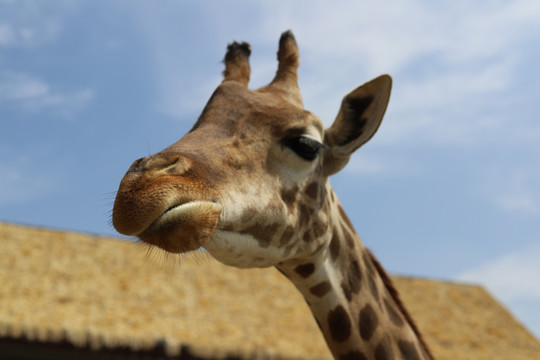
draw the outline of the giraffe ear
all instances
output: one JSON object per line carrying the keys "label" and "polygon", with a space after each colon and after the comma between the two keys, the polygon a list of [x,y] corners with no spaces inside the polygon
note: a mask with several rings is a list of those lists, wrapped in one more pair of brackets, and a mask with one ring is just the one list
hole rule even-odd
{"label": "giraffe ear", "polygon": [[325,131],[324,142],[327,145],[324,157],[324,173],[328,176],[340,171],[347,163],[353,152],[368,141],[375,133],[381,123],[389,101],[392,83],[392,78],[388,75],[382,75],[357,88],[345,96],[342,102],[341,107],[333,124]]}

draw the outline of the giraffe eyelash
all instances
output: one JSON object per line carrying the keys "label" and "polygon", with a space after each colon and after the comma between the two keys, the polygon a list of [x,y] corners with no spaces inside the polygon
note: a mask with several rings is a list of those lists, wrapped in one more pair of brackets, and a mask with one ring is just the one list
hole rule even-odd
{"label": "giraffe eyelash", "polygon": [[286,147],[290,149],[303,159],[309,161],[313,161],[318,155],[320,151],[325,145],[315,140],[305,136],[290,136],[292,137],[287,137],[281,140],[281,144]]}

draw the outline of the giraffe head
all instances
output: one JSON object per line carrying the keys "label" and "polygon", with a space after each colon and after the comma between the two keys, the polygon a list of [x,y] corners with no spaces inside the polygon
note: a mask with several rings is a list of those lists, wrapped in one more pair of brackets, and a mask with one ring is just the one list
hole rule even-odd
{"label": "giraffe head", "polygon": [[331,236],[328,225],[329,191],[328,177],[344,168],[352,153],[372,137],[381,123],[390,96],[391,78],[385,75],[364,84],[344,97],[335,122],[326,131],[319,118],[304,108],[297,83],[298,49],[292,32],[284,32],[279,43],[277,74],[270,84],[256,90],[248,90],[250,46],[246,43],[229,45],[225,60],[224,80],[214,92],[193,128],[176,143],[157,153],[134,162],[120,183],[113,210],[113,225],[121,234],[137,236],[140,240],[174,253],[185,252],[203,247],[213,256],[224,263],[241,267],[270,266],[297,257],[308,256],[328,246]]}

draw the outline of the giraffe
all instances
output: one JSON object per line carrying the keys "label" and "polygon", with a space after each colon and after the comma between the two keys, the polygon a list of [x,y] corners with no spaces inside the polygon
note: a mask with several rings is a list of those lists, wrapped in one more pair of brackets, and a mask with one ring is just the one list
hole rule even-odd
{"label": "giraffe", "polygon": [[174,144],[157,153],[135,161],[122,179],[114,203],[112,221],[117,231],[173,253],[183,253],[201,248],[222,263],[242,268],[274,266],[292,282],[305,299],[335,359],[432,359],[431,355],[417,328],[399,299],[397,292],[380,264],[363,245],[331,186],[329,177],[345,167],[353,152],[369,140],[379,128],[389,100],[392,81],[390,76],[383,75],[357,88],[345,96],[334,123],[325,130],[319,118],[304,108],[298,85],[299,50],[292,32],[287,31],[279,38],[278,69],[274,78],[268,85],[255,90],[248,89],[251,47],[246,43],[232,43],[227,47],[223,80],[212,95],[192,129]]}

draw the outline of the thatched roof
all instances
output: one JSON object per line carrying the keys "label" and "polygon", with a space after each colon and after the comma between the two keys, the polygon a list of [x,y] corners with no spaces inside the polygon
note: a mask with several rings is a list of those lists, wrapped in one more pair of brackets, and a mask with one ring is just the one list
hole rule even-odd
{"label": "thatched roof", "polygon": [[[111,238],[0,223],[0,358],[11,352],[29,356],[43,354],[43,346],[58,356],[85,358],[121,358],[121,353],[132,359],[143,358],[152,359],[172,356],[186,358],[232,358],[327,359],[331,356],[303,298],[283,276],[273,269],[240,270],[222,265],[203,254],[180,259],[155,251],[149,254],[146,247]],[[481,287],[440,281],[394,277],[397,288],[437,359],[540,359],[540,343]]]}

